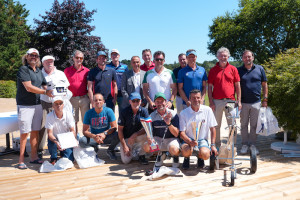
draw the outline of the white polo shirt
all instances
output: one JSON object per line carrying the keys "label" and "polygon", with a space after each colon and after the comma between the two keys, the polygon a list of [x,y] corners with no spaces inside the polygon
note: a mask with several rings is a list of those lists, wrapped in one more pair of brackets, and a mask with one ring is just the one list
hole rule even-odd
{"label": "white polo shirt", "polygon": [[57,134],[63,133],[70,132],[70,128],[75,127],[75,123],[74,118],[72,113],[65,110],[63,110],[63,117],[60,119],[56,116],[55,111],[50,112],[46,117],[46,119],[45,128],[54,130],[53,131],[53,134],[56,138]]}
{"label": "white polo shirt", "polygon": [[179,118],[180,120],[180,131],[185,131],[186,135],[192,139],[194,139],[194,136],[192,127],[191,123],[194,122],[200,123],[198,122],[202,121],[202,125],[198,139],[208,139],[210,128],[213,127],[217,126],[217,122],[214,115],[212,110],[209,106],[201,105],[199,110],[196,112],[192,110],[191,106],[181,111]]}
{"label": "white polo shirt", "polygon": [[161,92],[165,94],[167,100],[170,100],[171,96],[171,84],[176,83],[176,79],[172,71],[164,67],[163,71],[159,74],[155,71],[155,67],[151,70],[147,71],[144,77],[143,83],[149,83],[149,95],[152,101],[154,101],[155,94],[156,94],[159,92]]}

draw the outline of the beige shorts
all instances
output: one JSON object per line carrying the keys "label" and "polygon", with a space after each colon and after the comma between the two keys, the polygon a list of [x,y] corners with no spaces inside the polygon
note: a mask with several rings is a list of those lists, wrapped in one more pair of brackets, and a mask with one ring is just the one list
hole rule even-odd
{"label": "beige shorts", "polygon": [[19,105],[17,106],[18,114],[18,122],[20,133],[21,134],[25,133],[29,133],[32,131],[38,131],[41,129],[43,114],[43,110],[41,104],[37,105],[35,105],[29,106]]}
{"label": "beige shorts", "polygon": [[180,148],[179,139],[177,138],[165,138],[162,143],[162,140],[163,138],[155,136],[154,135],[154,139],[158,144],[161,151],[169,151],[170,146],[174,146],[178,148],[179,150]]}

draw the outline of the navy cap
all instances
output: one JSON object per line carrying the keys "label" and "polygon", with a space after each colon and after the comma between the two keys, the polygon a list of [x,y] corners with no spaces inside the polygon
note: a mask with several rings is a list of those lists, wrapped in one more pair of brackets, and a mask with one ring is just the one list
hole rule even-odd
{"label": "navy cap", "polygon": [[188,55],[192,54],[196,56],[197,56],[197,55],[196,51],[188,51],[187,53],[186,51],[186,56],[188,56]]}
{"label": "navy cap", "polygon": [[103,51],[98,51],[97,53],[97,57],[101,55],[103,55],[107,57],[107,54]]}
{"label": "navy cap", "polygon": [[134,92],[130,94],[130,100],[138,99],[141,100],[141,97],[139,93],[135,92]]}

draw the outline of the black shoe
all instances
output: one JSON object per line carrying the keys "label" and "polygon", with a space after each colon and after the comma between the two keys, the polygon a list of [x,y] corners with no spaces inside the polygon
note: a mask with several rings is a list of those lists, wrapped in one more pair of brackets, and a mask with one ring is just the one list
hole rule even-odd
{"label": "black shoe", "polygon": [[177,156],[173,156],[173,160],[172,167],[177,168],[179,168],[180,164],[179,161],[179,157]]}
{"label": "black shoe", "polygon": [[197,167],[202,169],[203,167],[204,169],[205,163],[204,165],[204,160],[200,158],[198,158],[197,165]]}
{"label": "black shoe", "polygon": [[189,157],[185,157],[184,160],[183,164],[182,165],[182,169],[186,170],[189,169],[190,162],[190,158]]}
{"label": "black shoe", "polygon": [[43,151],[38,151],[37,154],[40,159],[43,159]]}
{"label": "black shoe", "polygon": [[209,166],[210,170],[214,170],[215,168],[215,162],[216,158],[214,153],[212,153],[212,155],[210,157],[210,168]]}
{"label": "black shoe", "polygon": [[143,165],[148,165],[149,164],[145,157],[145,155],[141,155],[140,157],[139,155],[139,162]]}
{"label": "black shoe", "polygon": [[111,160],[117,160],[117,158],[114,151],[112,150],[107,150],[106,153],[110,159]]}

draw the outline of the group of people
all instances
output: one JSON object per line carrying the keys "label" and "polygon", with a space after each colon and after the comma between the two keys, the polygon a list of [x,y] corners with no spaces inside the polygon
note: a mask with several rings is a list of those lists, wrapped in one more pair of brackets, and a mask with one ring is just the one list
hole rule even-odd
{"label": "group of people", "polygon": [[[164,51],[156,51],[153,56],[150,49],[142,50],[143,66],[139,56],[132,56],[131,61],[132,70],[119,61],[120,55],[118,49],[112,49],[110,56],[112,61],[108,64],[108,54],[102,50],[97,53],[97,66],[91,69],[83,67],[84,53],[76,49],[73,55],[73,66],[66,68],[64,72],[57,70],[54,65],[55,57],[48,55],[42,58],[43,69],[38,68],[41,66],[38,50],[31,47],[23,57],[23,65],[19,70],[17,76],[17,101],[20,135],[20,155],[18,169],[24,169],[28,168],[24,162],[24,155],[27,138],[30,132],[31,154],[30,163],[41,164],[44,144],[48,135],[48,147],[52,165],[57,161],[57,151],[61,151],[61,156],[74,161],[72,148],[68,149],[62,149],[56,135],[63,133],[72,132],[82,148],[93,146],[97,154],[100,143],[109,144],[106,154],[112,160],[117,160],[116,147],[120,143],[120,153],[122,162],[126,164],[135,158],[142,164],[148,164],[145,154],[151,153],[151,145],[155,143],[163,153],[158,156],[156,165],[161,166],[167,154],[173,157],[173,167],[180,167],[179,160],[180,153],[184,158],[182,169],[189,169],[189,159],[195,148],[198,159],[197,167],[204,168],[204,161],[218,154],[218,149],[221,144],[220,135],[220,127],[224,110],[226,116],[231,115],[225,108],[227,102],[235,101],[241,113],[242,154],[246,154],[250,145],[255,147],[256,137],[256,125],[260,106],[267,106],[268,94],[267,80],[263,67],[254,63],[254,53],[246,49],[242,57],[243,65],[237,68],[229,64],[230,51],[222,46],[217,52],[218,63],[209,71],[208,77],[204,68],[196,64],[197,52],[193,49],[186,50],[186,54],[179,54],[178,59],[180,66],[172,71],[164,67],[165,55]],[[140,119],[151,118],[153,135],[146,133]],[[79,111],[83,122],[83,136],[79,137],[78,131]],[[204,106],[206,91],[209,98],[209,106]],[[64,95],[55,93],[56,89],[63,87]],[[117,122],[115,111],[116,103],[119,109]],[[177,112],[173,109],[175,99]],[[261,102],[261,90],[264,95]],[[247,129],[250,121],[250,133]],[[229,126],[231,121],[227,120]]]}

